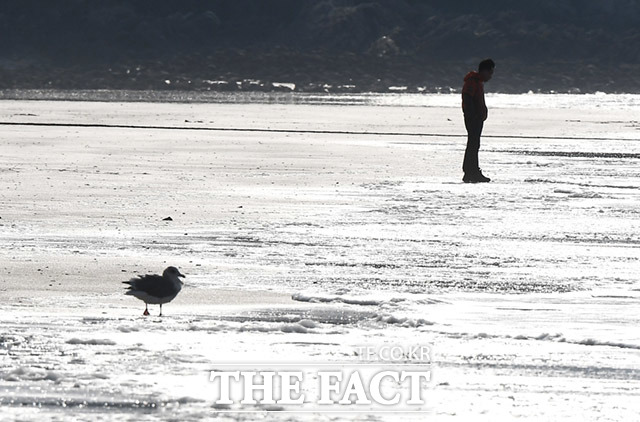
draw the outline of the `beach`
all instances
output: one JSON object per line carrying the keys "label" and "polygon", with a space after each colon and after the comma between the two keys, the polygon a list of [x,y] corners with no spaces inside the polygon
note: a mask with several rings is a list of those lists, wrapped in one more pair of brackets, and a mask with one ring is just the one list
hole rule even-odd
{"label": "beach", "polygon": [[[323,413],[313,406],[250,409],[248,414],[215,407],[208,373],[222,363],[289,361],[304,365],[359,361],[353,351],[364,344],[430,345],[434,371],[423,410],[406,414],[406,420],[543,420],[608,421],[631,420],[640,412],[639,249],[640,243],[639,96],[596,95],[497,95],[486,98],[490,109],[480,155],[482,171],[493,179],[489,185],[462,184],[461,164],[466,139],[458,95],[271,96],[202,102],[100,101],[0,100],[0,269],[0,419],[13,420],[397,420],[398,415],[381,412]],[[152,317],[143,317],[144,303],[124,294],[123,281],[145,273],[158,273],[171,264],[187,276],[183,290],[158,318],[158,306],[150,306]]]}

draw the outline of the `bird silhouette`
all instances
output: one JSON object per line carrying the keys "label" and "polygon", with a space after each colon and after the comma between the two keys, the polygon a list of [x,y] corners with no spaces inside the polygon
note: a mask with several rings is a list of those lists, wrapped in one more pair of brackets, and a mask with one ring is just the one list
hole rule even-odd
{"label": "bird silhouette", "polygon": [[173,300],[181,290],[184,283],[179,279],[185,277],[176,267],[170,266],[165,269],[162,275],[150,274],[139,276],[123,283],[129,285],[125,294],[133,296],[145,302],[145,310],[143,315],[147,316],[150,315],[148,309],[148,304],[160,304],[160,312],[159,316],[162,316],[162,305]]}

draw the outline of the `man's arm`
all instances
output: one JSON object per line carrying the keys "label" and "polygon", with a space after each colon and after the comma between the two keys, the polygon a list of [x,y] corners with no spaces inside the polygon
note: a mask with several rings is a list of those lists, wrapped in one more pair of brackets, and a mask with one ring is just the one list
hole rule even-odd
{"label": "man's arm", "polygon": [[483,117],[475,102],[475,100],[473,96],[464,92],[463,94],[464,110],[464,114],[469,117],[482,121]]}

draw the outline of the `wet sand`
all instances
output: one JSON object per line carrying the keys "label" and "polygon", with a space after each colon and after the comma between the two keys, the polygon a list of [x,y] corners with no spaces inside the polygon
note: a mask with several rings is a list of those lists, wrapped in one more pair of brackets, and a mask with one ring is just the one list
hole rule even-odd
{"label": "wet sand", "polygon": [[[175,418],[192,421],[214,416],[207,395],[206,370],[222,359],[245,357],[335,360],[352,355],[354,346],[372,341],[432,343],[438,370],[430,406],[433,420],[496,420],[500,418],[591,420],[620,420],[637,412],[635,387],[640,379],[640,338],[637,333],[638,257],[637,109],[493,107],[483,143],[482,167],[495,182],[482,186],[461,184],[460,163],[465,142],[457,99],[450,106],[428,107],[259,104],[173,104],[29,101],[2,101],[0,111],[3,145],[0,157],[0,295],[2,316],[0,386],[5,414],[92,420],[97,414],[105,420]],[[121,282],[141,273],[161,271],[172,264],[187,275],[186,286],[175,301],[163,307],[165,318],[142,319],[143,303],[124,294]],[[110,403],[100,411],[69,412],[63,402]],[[164,408],[159,412],[131,403],[141,400]],[[329,419],[325,414],[300,415],[308,420]],[[288,416],[269,415],[271,420],[285,420]]]}

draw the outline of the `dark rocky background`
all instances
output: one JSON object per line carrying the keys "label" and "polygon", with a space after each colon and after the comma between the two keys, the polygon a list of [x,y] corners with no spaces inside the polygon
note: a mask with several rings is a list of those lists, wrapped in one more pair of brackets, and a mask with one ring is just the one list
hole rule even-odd
{"label": "dark rocky background", "polygon": [[179,0],[1,0],[0,5],[0,88],[87,88],[223,90],[258,90],[289,89],[275,86],[271,82],[295,82],[297,91],[387,91],[390,86],[407,86],[409,91],[446,91],[459,88],[463,74],[484,57],[493,57],[499,65],[490,90],[505,92],[551,91],[564,92],[640,92],[640,0],[539,0],[530,2],[507,0]]}

